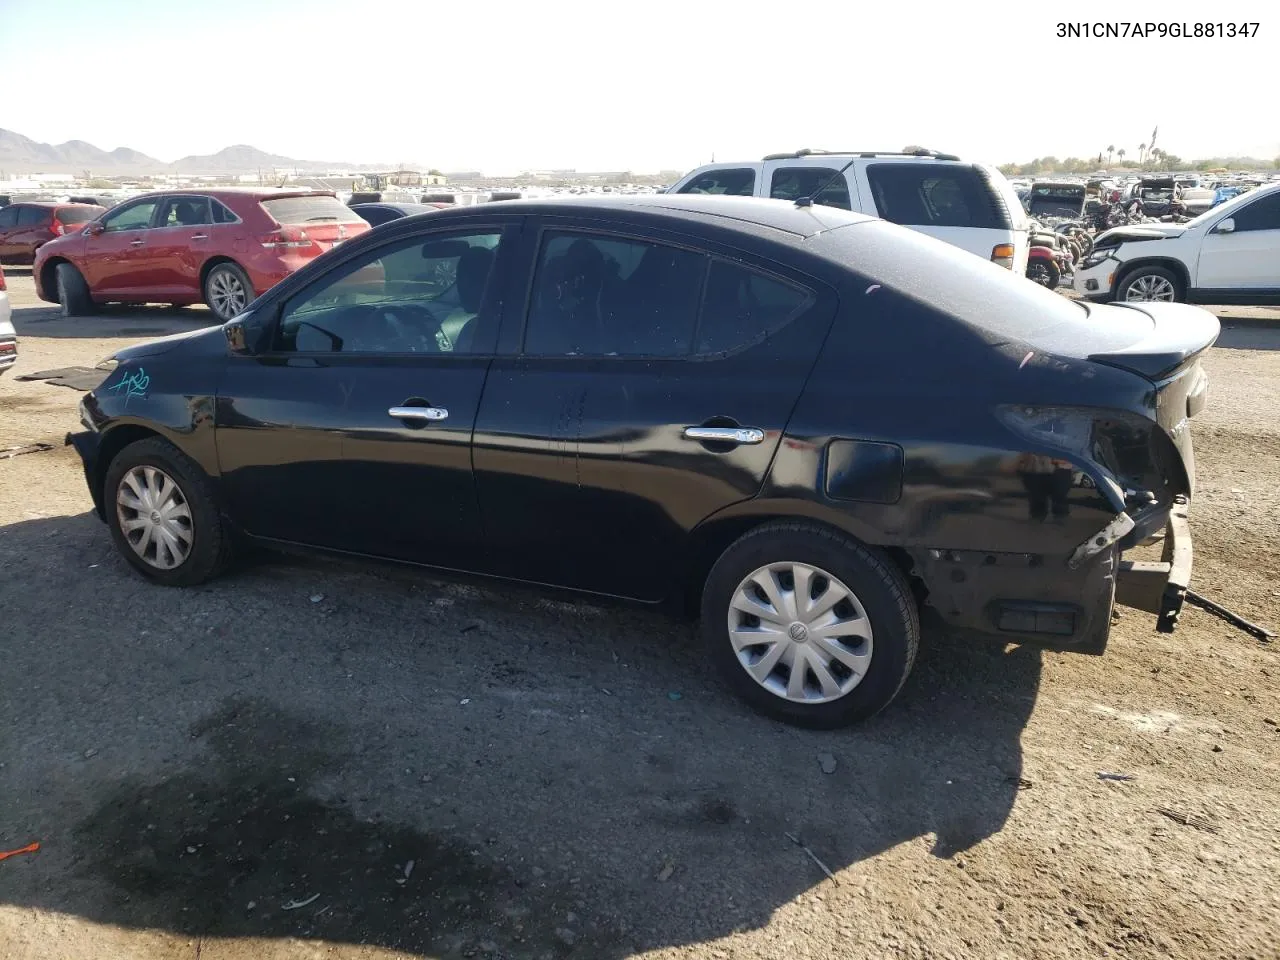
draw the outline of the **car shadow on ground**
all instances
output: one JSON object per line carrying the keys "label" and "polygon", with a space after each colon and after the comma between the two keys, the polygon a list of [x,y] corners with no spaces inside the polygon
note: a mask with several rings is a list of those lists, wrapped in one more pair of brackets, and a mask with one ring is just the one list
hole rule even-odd
{"label": "car shadow on ground", "polygon": [[1280,350],[1280,319],[1268,326],[1251,317],[1237,318],[1224,314],[1220,319],[1222,329],[1215,346],[1225,348],[1270,351]]}
{"label": "car shadow on ground", "polygon": [[750,713],[706,671],[691,628],[652,613],[558,602],[520,590],[441,584],[414,572],[269,556],[204,587],[176,591],[144,584],[114,552],[103,524],[89,515],[30,519],[0,528],[0,606],[6,617],[5,669],[0,674],[0,848],[41,840],[40,853],[7,861],[0,873],[0,902],[195,937],[297,937],[385,946],[434,957],[467,956],[621,958],[656,947],[704,942],[768,923],[773,911],[829,880],[788,833],[835,872],[909,841],[938,857],[952,857],[1002,829],[1018,795],[1022,764],[1020,737],[1036,699],[1042,662],[1035,650],[966,644],[927,634],[916,669],[896,704],[860,727],[829,733],[799,731]]}
{"label": "car shadow on ground", "polygon": [[204,307],[138,306],[107,305],[91,315],[66,318],[61,316],[57,305],[43,304],[39,306],[13,306],[12,319],[18,337],[66,339],[71,338],[94,339],[126,338],[134,340],[170,335],[217,325],[216,317]]}

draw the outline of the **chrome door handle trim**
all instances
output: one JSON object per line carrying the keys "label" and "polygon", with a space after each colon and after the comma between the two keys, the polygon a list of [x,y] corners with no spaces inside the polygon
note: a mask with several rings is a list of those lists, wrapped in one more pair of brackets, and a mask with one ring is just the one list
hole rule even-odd
{"label": "chrome door handle trim", "polygon": [[440,421],[448,418],[448,411],[442,408],[430,407],[409,407],[397,406],[388,409],[388,413],[392,418],[428,421]]}
{"label": "chrome door handle trim", "polygon": [[130,246],[140,246],[145,244],[145,240],[141,239],[137,239],[130,242]]}
{"label": "chrome door handle trim", "polygon": [[199,235],[194,235],[189,239],[194,240],[201,240],[208,239],[208,235],[202,234],[197,234]]}
{"label": "chrome door handle trim", "polygon": [[683,433],[684,438],[704,442],[709,441],[742,444],[758,444],[764,441],[765,435],[763,430],[756,428],[711,427],[686,427]]}

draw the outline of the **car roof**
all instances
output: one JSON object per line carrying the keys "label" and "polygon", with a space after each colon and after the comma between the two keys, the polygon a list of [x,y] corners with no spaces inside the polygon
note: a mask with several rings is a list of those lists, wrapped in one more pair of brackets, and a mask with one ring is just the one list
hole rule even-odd
{"label": "car roof", "polygon": [[442,206],[432,203],[372,201],[353,204],[349,204],[350,209],[358,211],[363,208],[376,208],[397,210],[407,214],[412,214],[433,212]]}
{"label": "car roof", "polygon": [[219,199],[236,198],[246,198],[259,200],[290,197],[315,196],[336,196],[336,191],[307,188],[224,187],[209,187],[194,186],[185,188],[177,187],[146,192],[126,199],[132,200],[170,196],[208,196]]}
{"label": "car roof", "polygon": [[466,207],[453,207],[431,213],[433,217],[479,218],[493,212],[517,212],[525,215],[635,217],[656,216],[748,231],[764,229],[789,234],[796,238],[807,238],[838,227],[875,220],[863,214],[823,205],[800,207],[791,201],[750,197],[677,194],[646,195],[584,196],[493,201]]}

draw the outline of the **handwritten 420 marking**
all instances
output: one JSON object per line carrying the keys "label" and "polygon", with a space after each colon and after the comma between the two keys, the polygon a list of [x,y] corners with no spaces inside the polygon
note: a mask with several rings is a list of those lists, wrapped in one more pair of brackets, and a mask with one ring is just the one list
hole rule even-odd
{"label": "handwritten 420 marking", "polygon": [[130,399],[137,398],[146,398],[150,379],[143,368],[139,368],[135,373],[123,376],[121,380],[109,389],[119,394],[123,394],[126,407]]}

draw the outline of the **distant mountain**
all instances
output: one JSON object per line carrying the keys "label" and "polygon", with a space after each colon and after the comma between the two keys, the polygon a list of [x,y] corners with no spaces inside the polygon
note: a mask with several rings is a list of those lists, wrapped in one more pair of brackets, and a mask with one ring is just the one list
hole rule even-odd
{"label": "distant mountain", "polygon": [[203,175],[225,175],[248,174],[272,168],[296,169],[301,172],[313,172],[339,168],[358,169],[378,169],[372,165],[298,160],[265,152],[249,145],[233,145],[211,155],[184,157],[172,163],[166,163],[127,147],[106,151],[84,141],[74,140],[56,145],[38,142],[14,132],[0,129],[0,171],[9,174],[42,172],[79,174],[87,170],[94,176],[140,175],[165,173]]}
{"label": "distant mountain", "polygon": [[11,131],[0,129],[0,168],[9,173],[41,172],[78,173],[87,170],[100,175],[162,171],[166,165],[160,161],[134,150],[123,148],[108,152],[84,141],[74,140],[56,145],[41,143]]}
{"label": "distant mountain", "polygon": [[353,164],[338,162],[303,161],[268,153],[252,146],[240,144],[227,147],[212,155],[184,157],[167,166],[167,172],[185,174],[225,175],[256,172],[260,169],[281,168],[292,168],[302,171],[320,171],[339,168],[352,168]]}

